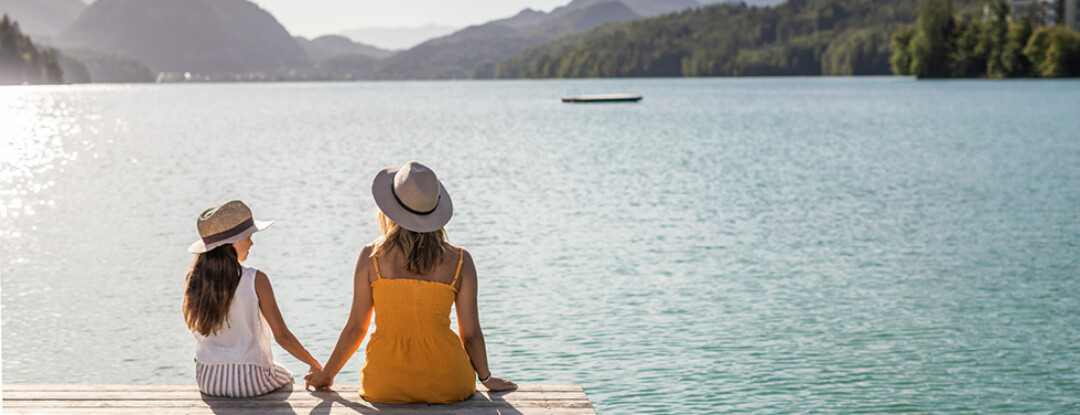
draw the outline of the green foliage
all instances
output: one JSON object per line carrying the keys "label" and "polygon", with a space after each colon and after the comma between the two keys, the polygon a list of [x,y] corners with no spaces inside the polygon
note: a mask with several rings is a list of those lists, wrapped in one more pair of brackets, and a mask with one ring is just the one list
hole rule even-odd
{"label": "green foliage", "polygon": [[1080,33],[1063,27],[1054,27],[1050,28],[1042,28],[1034,32],[1026,46],[1021,51],[1033,64],[1033,68],[1038,75],[1044,77],[1067,77],[1080,76]]}
{"label": "green foliage", "polygon": [[916,32],[909,46],[909,52],[911,56],[911,72],[919,78],[942,78],[950,75],[948,55],[951,36],[954,28],[952,0],[920,0],[919,7],[919,16],[915,24]]}
{"label": "green foliage", "polygon": [[1008,75],[1005,65],[1002,46],[1006,43],[1008,34],[1008,26],[1009,6],[1005,0],[989,0],[987,3],[991,13],[989,22],[986,23],[983,39],[983,50],[986,55],[987,65],[985,72],[987,76],[998,78],[1002,78]]}
{"label": "green foliage", "polygon": [[[774,7],[750,7],[744,4],[722,4],[596,29],[581,35],[563,38],[527,50],[496,65],[496,76],[533,78],[556,77],[684,76],[772,75],[854,75],[889,74],[893,47],[890,41],[893,32],[917,19],[917,0],[896,0],[885,2],[869,0],[791,0]],[[975,0],[964,0],[963,4],[974,4]]]}
{"label": "green foliage", "polygon": [[952,36],[954,40],[951,47],[947,48],[948,52],[948,63],[950,76],[961,77],[975,77],[986,71],[987,61],[985,50],[983,46],[983,26],[980,22],[962,18],[957,18],[954,24]]}
{"label": "green foliage", "polygon": [[0,21],[0,84],[50,84],[63,82],[63,72],[59,64],[60,56],[54,49],[39,49],[32,43],[31,39],[22,33],[17,22],[13,21],[5,14]]}
{"label": "green foliage", "polygon": [[1001,55],[1001,68],[1003,76],[1012,77],[1026,77],[1034,75],[1030,59],[1024,55],[1023,50],[1032,36],[1033,32],[1033,28],[1030,20],[1025,19],[1018,23],[1010,24],[1008,30],[1005,43],[1002,48]]}
{"label": "green foliage", "polygon": [[822,74],[827,75],[843,75],[841,76],[879,74],[888,73],[890,69],[890,42],[892,30],[888,27],[872,27],[852,30],[843,33],[834,40],[830,42],[822,57]]}
{"label": "green foliage", "polygon": [[495,63],[489,60],[485,60],[480,62],[474,66],[470,75],[470,78],[475,79],[491,79],[495,77]]}
{"label": "green foliage", "polygon": [[985,77],[1000,78],[1036,76],[1049,77],[1080,76],[1080,33],[1064,27],[1044,28],[1034,32],[1034,23],[1044,21],[1037,11],[1024,15],[1010,15],[1012,7],[1004,0],[985,0],[988,17],[981,22],[952,15],[951,0],[924,0],[920,3],[919,16],[916,27],[902,29],[894,33],[892,40],[893,52],[890,62],[893,73],[900,75],[915,75],[919,77]]}
{"label": "green foliage", "polygon": [[889,60],[891,70],[894,74],[908,76],[914,74],[911,65],[912,61],[910,52],[911,48],[911,42],[915,33],[912,26],[907,26],[893,34],[891,42],[893,53]]}

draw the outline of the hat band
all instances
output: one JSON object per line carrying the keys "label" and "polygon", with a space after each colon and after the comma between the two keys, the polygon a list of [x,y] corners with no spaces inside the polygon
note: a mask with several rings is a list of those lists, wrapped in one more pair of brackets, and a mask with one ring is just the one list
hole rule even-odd
{"label": "hat band", "polygon": [[395,199],[397,203],[407,211],[413,214],[423,216],[428,215],[434,212],[438,207],[439,203],[441,200],[441,193],[439,196],[435,205],[432,209],[425,212],[418,211],[411,208],[403,203],[396,193],[392,184],[390,187],[391,192]]}
{"label": "hat band", "polygon": [[239,224],[234,227],[222,232],[204,237],[202,239],[204,244],[208,246],[212,244],[238,235],[254,225],[253,217],[248,219]]}

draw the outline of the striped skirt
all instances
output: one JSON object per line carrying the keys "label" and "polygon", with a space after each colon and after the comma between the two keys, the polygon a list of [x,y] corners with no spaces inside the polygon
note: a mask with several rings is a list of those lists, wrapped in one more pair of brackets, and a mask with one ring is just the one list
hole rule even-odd
{"label": "striped skirt", "polygon": [[252,364],[203,364],[196,361],[196,379],[201,392],[208,395],[231,397],[251,397],[266,394],[288,384],[292,384],[294,380],[293,375],[284,367],[276,363],[271,368],[266,368]]}

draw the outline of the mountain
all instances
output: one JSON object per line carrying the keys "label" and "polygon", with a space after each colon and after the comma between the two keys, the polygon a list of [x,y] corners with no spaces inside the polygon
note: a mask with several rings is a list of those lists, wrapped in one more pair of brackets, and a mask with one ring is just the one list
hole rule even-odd
{"label": "mountain", "polygon": [[643,17],[653,17],[669,13],[679,12],[690,9],[697,8],[701,6],[698,1],[692,0],[666,0],[662,1],[652,0],[620,0],[637,14]]}
{"label": "mountain", "polygon": [[[889,74],[890,40],[897,29],[915,21],[918,0],[892,0],[888,2],[873,2],[866,0],[791,0],[774,7],[751,7],[744,3],[716,5],[612,26],[603,26],[581,34],[566,37],[530,48],[495,65],[491,71],[495,76],[515,78],[580,77],[794,75],[844,75]],[[960,7],[975,8],[980,0],[956,0]]]}
{"label": "mountain", "polygon": [[6,14],[19,23],[22,32],[39,40],[49,39],[59,34],[71,24],[87,6],[79,0],[0,0],[0,15]]}
{"label": "mountain", "polygon": [[548,13],[533,10],[528,8],[523,10],[516,15],[512,17],[496,20],[488,23],[497,24],[519,30],[542,23],[550,17]]}
{"label": "mountain", "polygon": [[382,49],[372,46],[355,42],[343,36],[335,35],[326,35],[310,40],[300,37],[295,38],[298,43],[305,51],[310,58],[315,61],[321,61],[334,56],[351,55],[361,55],[371,57],[377,59],[381,59],[394,54],[395,52]]}
{"label": "mountain", "polygon": [[787,0],[699,0],[702,5],[723,4],[733,4],[744,3],[752,7],[768,7],[778,5],[783,3]]}
{"label": "mountain", "polygon": [[494,21],[477,26],[472,26],[444,37],[431,40],[381,61],[376,67],[374,77],[382,79],[462,79],[474,75],[474,70],[480,70],[530,47],[570,34],[586,30],[604,23],[630,21],[641,17],[620,1],[576,0],[547,14],[533,11],[525,11],[511,18]]}
{"label": "mountain", "polygon": [[356,42],[375,46],[379,48],[391,50],[399,50],[411,48],[425,41],[447,35],[460,29],[456,27],[435,25],[427,25],[418,27],[375,27],[357,28],[340,33]]}
{"label": "mountain", "polygon": [[552,17],[557,17],[561,14],[591,7],[601,3],[613,1],[618,1],[624,4],[641,17],[653,17],[669,13],[700,7],[700,3],[694,0],[574,0],[565,6],[558,7],[549,14]]}
{"label": "mountain", "polygon": [[87,49],[108,54],[125,56],[146,64],[154,72],[190,72],[206,74],[280,70],[306,64],[308,56],[293,37],[267,12],[247,0],[98,0],[86,9],[72,25],[57,38],[57,44],[69,49]]}

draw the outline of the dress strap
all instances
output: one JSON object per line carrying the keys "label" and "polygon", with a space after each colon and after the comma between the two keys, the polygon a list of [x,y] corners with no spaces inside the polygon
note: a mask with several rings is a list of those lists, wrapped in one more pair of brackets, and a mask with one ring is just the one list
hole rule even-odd
{"label": "dress strap", "polygon": [[[377,280],[381,280],[381,274],[379,268],[377,257],[373,251],[372,257],[375,269],[377,276]],[[374,244],[373,247],[374,249]]]}
{"label": "dress strap", "polygon": [[456,282],[458,279],[462,265],[463,261],[463,248],[459,248],[459,259],[453,282],[451,283],[451,287],[455,287],[455,291],[456,289]]}

